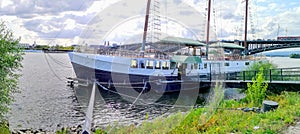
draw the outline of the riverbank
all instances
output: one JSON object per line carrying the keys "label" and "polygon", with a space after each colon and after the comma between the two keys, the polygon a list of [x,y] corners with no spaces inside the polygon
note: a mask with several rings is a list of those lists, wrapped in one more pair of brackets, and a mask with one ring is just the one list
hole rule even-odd
{"label": "riverbank", "polygon": [[[36,129],[28,128],[14,130],[10,131],[9,128],[9,124],[5,122],[5,123],[0,124],[0,134],[47,134],[45,133],[54,134],[54,133],[61,134],[77,134],[82,133],[82,126],[80,125],[75,126],[71,127],[63,127],[59,129],[56,131],[52,131],[40,129]],[[95,129],[96,128],[91,129],[94,130],[93,132],[95,132]]]}
{"label": "riverbank", "polygon": [[[103,130],[111,132],[109,133],[164,133],[168,132],[173,133],[281,133],[294,134],[300,132],[300,93],[290,92],[284,92],[279,95],[271,95],[267,97],[268,100],[272,100],[278,102],[279,106],[277,110],[264,113],[258,113],[250,111],[248,112],[238,109],[243,107],[247,107],[247,104],[242,102],[241,100],[226,100],[222,101],[220,105],[213,115],[208,118],[208,120],[204,120],[203,114],[205,110],[204,108],[199,108],[193,109],[187,113],[183,113],[179,112],[173,115],[169,116],[165,118],[159,118],[152,121],[148,121],[146,117],[145,120],[141,125],[137,126],[132,125],[128,126],[109,127]],[[81,131],[81,126],[75,126],[77,127],[62,128],[55,132],[48,132],[51,133],[63,134],[72,133],[77,133]],[[17,133],[18,131],[26,133],[45,132],[47,131],[39,130],[26,129],[22,130],[15,130],[10,133]],[[0,134],[9,134],[7,125],[0,125]],[[99,129],[95,131],[98,133],[104,133],[104,131]]]}
{"label": "riverbank", "polygon": [[[213,115],[209,119],[205,121],[203,118],[205,114],[205,109],[201,108],[193,109],[186,114],[178,113],[174,115],[170,116],[166,118],[160,118],[150,122],[146,121],[140,126],[134,126],[134,125],[118,127],[114,128],[113,130],[107,129],[113,133],[164,133],[168,132],[173,133],[282,133],[287,132],[288,126],[294,125],[300,121],[300,94],[293,92],[284,92],[279,95],[269,95],[266,99],[275,101],[279,103],[279,106],[277,110],[263,113],[263,112],[255,113],[257,112],[246,112],[242,110],[238,110],[238,108],[243,108],[247,107],[247,104],[241,101],[230,100],[222,101],[220,105]],[[172,129],[168,128],[173,125],[175,120],[182,120]]]}

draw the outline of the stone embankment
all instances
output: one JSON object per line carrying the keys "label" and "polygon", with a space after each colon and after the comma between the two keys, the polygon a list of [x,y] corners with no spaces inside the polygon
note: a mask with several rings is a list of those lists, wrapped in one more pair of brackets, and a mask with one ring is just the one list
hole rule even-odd
{"label": "stone embankment", "polygon": [[291,126],[289,126],[285,133],[288,134],[300,134],[300,122],[297,122],[295,125]]}
{"label": "stone embankment", "polygon": [[[36,130],[32,129],[17,129],[19,130],[15,130],[11,131],[11,134],[54,134],[57,132],[53,131],[52,132],[40,129]],[[69,134],[81,134],[82,130],[82,126],[81,125],[77,125],[79,126],[76,126],[65,128],[64,127],[56,131],[58,131],[65,132]],[[93,132],[96,129],[92,129]]]}

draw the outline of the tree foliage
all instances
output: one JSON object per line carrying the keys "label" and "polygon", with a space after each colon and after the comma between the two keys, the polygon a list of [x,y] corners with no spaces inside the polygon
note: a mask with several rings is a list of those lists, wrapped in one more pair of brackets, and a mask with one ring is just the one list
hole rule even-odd
{"label": "tree foliage", "polygon": [[12,93],[18,91],[18,79],[20,75],[18,73],[19,69],[22,67],[21,62],[22,60],[23,50],[19,45],[19,39],[14,38],[13,33],[12,31],[8,29],[4,22],[0,22],[0,122],[3,121],[3,117],[5,113],[7,113],[9,109],[9,105],[13,100]]}
{"label": "tree foliage", "polygon": [[276,69],[276,66],[269,61],[258,61],[260,62],[256,62],[247,68],[247,71],[251,71],[260,70],[262,68],[264,69],[262,70]]}
{"label": "tree foliage", "polygon": [[271,79],[277,80],[275,79],[279,79],[280,70],[276,70],[276,65],[268,61],[258,61],[260,62],[256,62],[252,64],[252,65],[248,67],[244,73],[245,74],[241,74],[241,76],[245,75],[245,80],[253,80],[251,79],[257,76],[257,74],[262,67],[264,71],[264,73],[263,71],[265,81],[266,80],[270,80],[270,69],[272,72],[272,76],[273,76],[275,77]]}

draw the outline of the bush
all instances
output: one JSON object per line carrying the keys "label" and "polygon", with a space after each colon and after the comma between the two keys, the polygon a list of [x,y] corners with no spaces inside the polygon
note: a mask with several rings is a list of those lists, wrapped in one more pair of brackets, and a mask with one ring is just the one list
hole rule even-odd
{"label": "bush", "polygon": [[268,61],[258,61],[260,62],[256,62],[247,68],[247,71],[257,71],[261,69],[262,67],[264,71],[265,70],[273,69],[277,68],[275,65]]}
{"label": "bush", "polygon": [[12,94],[13,93],[17,91],[18,87],[17,87],[19,75],[16,73],[21,67],[21,63],[23,52],[22,48],[19,45],[19,40],[21,39],[15,39],[13,36],[12,32],[8,29],[4,23],[5,22],[0,22],[0,122],[4,121],[3,120],[4,114],[8,112],[9,110],[9,104],[13,101]]}
{"label": "bush", "polygon": [[246,100],[252,106],[257,106],[257,107],[261,105],[262,101],[264,100],[266,95],[266,91],[268,87],[268,83],[265,83],[264,81],[263,72],[264,72],[263,68],[260,68],[260,70],[258,74],[257,73],[256,78],[252,78],[252,85],[251,83],[247,83]]}
{"label": "bush", "polygon": [[[277,67],[275,65],[268,61],[258,61],[260,62],[256,62],[247,68],[245,72],[244,73],[246,74],[240,74],[240,76],[241,76],[245,75],[245,80],[251,80],[257,76],[257,74],[262,67],[264,71],[263,74],[265,75],[263,75],[265,80],[270,80],[270,70],[272,70],[272,76],[275,76],[271,79],[281,79],[276,77],[280,77],[279,74],[280,74],[280,70],[276,70]],[[243,73],[242,71],[241,73]]]}
{"label": "bush", "polygon": [[292,58],[300,58],[300,54],[298,54],[292,53],[294,54],[290,54],[289,57]]}

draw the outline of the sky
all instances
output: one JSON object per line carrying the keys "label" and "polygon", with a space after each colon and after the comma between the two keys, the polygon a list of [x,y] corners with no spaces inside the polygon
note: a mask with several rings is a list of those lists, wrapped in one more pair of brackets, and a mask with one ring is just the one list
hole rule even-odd
{"label": "sky", "polygon": [[[58,0],[54,1],[38,0],[0,0],[0,20],[5,21],[7,25],[14,33],[15,37],[22,37],[20,42],[32,44],[35,42],[42,45],[49,45],[96,44],[103,44],[108,41],[123,44],[134,42],[141,42],[144,26],[144,22],[147,0]],[[175,36],[202,40],[206,40],[207,0],[152,0],[150,21],[149,25],[148,40],[155,40],[155,37],[162,38],[166,36]],[[276,39],[277,36],[300,36],[300,4],[299,0],[249,0],[248,40],[259,39]],[[210,40],[232,40],[236,39],[243,40],[245,5],[245,0],[212,0],[210,28]],[[159,17],[159,21],[152,20]],[[154,6],[160,7],[155,9]]]}

